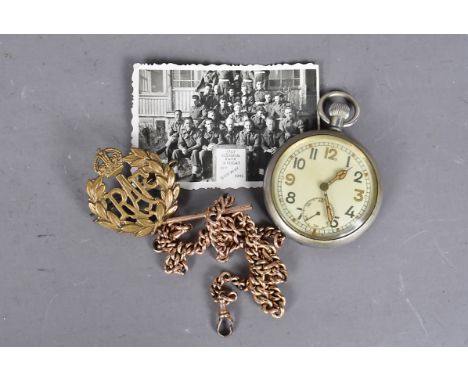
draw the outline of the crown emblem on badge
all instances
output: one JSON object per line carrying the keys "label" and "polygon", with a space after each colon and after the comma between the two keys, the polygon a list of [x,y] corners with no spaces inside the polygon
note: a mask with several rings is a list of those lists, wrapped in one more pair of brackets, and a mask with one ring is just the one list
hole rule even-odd
{"label": "crown emblem on badge", "polygon": [[97,151],[96,158],[94,164],[94,168],[95,172],[102,176],[109,178],[118,174],[122,172],[123,168],[123,158],[122,154],[119,149],[109,148],[104,149],[100,149]]}

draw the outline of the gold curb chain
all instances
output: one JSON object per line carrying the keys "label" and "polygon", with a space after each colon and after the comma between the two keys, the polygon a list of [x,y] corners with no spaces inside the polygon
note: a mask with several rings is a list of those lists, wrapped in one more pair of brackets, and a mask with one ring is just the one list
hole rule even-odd
{"label": "gold curb chain", "polygon": [[277,251],[283,244],[284,236],[278,229],[271,227],[257,227],[250,216],[241,211],[233,212],[228,211],[235,201],[233,196],[226,194],[217,199],[213,205],[205,211],[205,227],[199,231],[197,240],[193,242],[183,242],[178,239],[192,228],[191,224],[184,222],[176,222],[162,225],[155,231],[154,251],[166,253],[165,266],[165,273],[184,274],[188,268],[188,257],[195,254],[202,255],[211,245],[217,251],[216,259],[221,262],[228,261],[232,252],[238,249],[243,249],[249,266],[249,276],[245,279],[227,272],[223,272],[215,278],[211,286],[210,291],[214,301],[219,305],[218,334],[225,336],[230,335],[233,330],[233,320],[227,308],[229,304],[237,299],[237,294],[226,288],[225,284],[230,283],[241,290],[251,292],[254,300],[262,309],[266,313],[275,318],[280,318],[284,314],[286,299],[277,285],[287,280],[287,271],[285,266],[278,256]]}

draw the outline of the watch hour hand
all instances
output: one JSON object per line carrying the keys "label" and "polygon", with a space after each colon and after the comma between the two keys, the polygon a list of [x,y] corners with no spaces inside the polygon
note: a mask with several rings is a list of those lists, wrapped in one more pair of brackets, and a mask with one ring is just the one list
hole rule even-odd
{"label": "watch hour hand", "polygon": [[328,187],[329,186],[333,183],[338,180],[341,180],[345,178],[348,172],[351,168],[351,167],[348,168],[339,170],[332,179],[331,179],[326,183]]}

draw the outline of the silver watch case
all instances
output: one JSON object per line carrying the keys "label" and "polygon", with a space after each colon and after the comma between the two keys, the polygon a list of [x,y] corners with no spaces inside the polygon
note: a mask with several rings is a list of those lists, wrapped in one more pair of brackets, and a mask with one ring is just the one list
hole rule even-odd
{"label": "silver watch case", "polygon": [[[331,247],[346,244],[356,239],[366,231],[371,225],[379,212],[382,200],[382,185],[380,173],[373,158],[365,148],[358,142],[339,131],[325,130],[318,130],[316,131],[306,132],[291,138],[280,147],[270,160],[267,167],[264,178],[264,197],[266,208],[272,220],[285,235],[297,241],[302,244],[310,246]],[[351,232],[335,239],[321,240],[311,238],[299,233],[291,227],[282,219],[275,206],[272,195],[272,174],[279,158],[290,146],[303,139],[315,135],[323,135],[336,136],[348,141],[356,146],[364,152],[373,168],[375,173],[377,186],[377,194],[374,209],[366,220],[360,219],[356,219],[355,229]]]}

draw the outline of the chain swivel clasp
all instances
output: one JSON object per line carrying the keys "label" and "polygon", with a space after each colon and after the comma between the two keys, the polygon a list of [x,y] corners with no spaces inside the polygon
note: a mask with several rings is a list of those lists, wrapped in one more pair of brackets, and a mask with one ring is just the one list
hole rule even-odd
{"label": "chain swivel clasp", "polygon": [[227,308],[227,304],[225,302],[221,301],[220,303],[219,301],[219,311],[218,318],[217,333],[222,336],[226,337],[232,334],[233,330],[233,326],[234,322]]}

